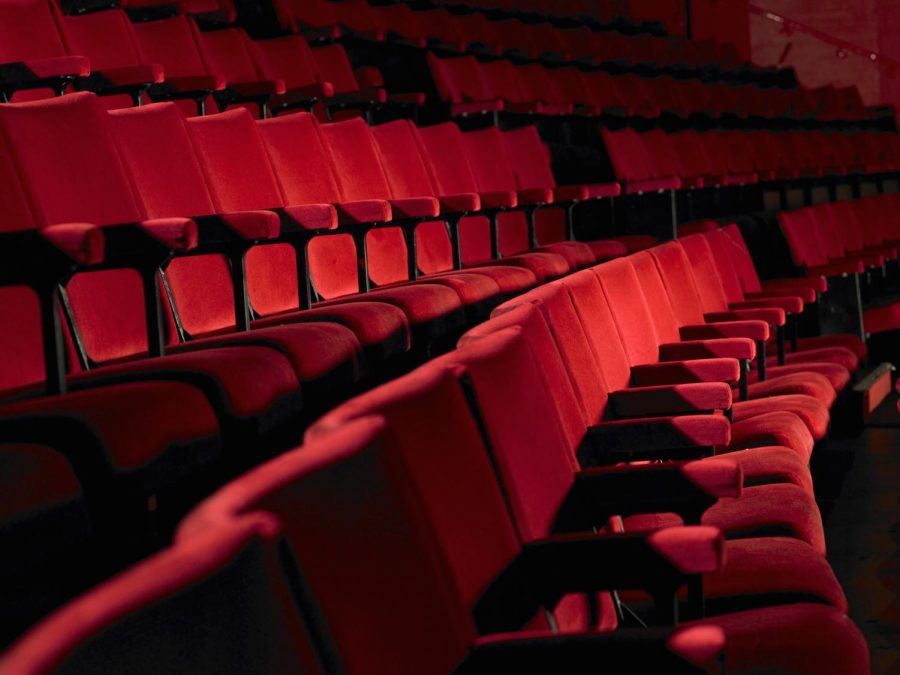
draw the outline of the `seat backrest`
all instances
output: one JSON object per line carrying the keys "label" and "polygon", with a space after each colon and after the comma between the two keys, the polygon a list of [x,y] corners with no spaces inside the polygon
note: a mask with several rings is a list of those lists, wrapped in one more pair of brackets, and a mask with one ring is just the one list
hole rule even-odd
{"label": "seat backrest", "polygon": [[[321,135],[318,124],[312,114],[298,113],[256,122],[259,132],[287,204],[296,205],[315,203],[340,203],[343,197],[333,165],[332,156]],[[358,291],[356,271],[356,248],[350,235],[340,234],[313,238],[309,245],[309,270],[316,291],[326,299]],[[271,298],[264,303],[273,306]],[[303,152],[298,152],[296,148],[303,148]],[[255,296],[251,287],[251,299]]]}
{"label": "seat backrest", "polygon": [[318,46],[311,49],[312,55],[315,63],[319,81],[332,83],[336,93],[342,93],[356,91],[360,88],[355,76],[350,62],[343,45],[335,43],[330,45]]}
{"label": "seat backrest", "polygon": [[38,384],[45,380],[45,366],[42,348],[42,324],[39,300],[34,290],[23,286],[0,286],[0,310],[6,316],[16,318],[7,322],[0,334],[0,353],[4,354],[3,362],[0,368],[0,392],[11,390]]}
{"label": "seat backrest", "polygon": [[276,672],[320,673],[320,668],[290,590],[290,581],[279,565],[278,523],[268,516],[255,515],[233,521],[166,550],[107,581],[56,611],[26,634],[0,660],[0,671],[22,673],[111,671],[141,673],[211,670],[221,673]]}
{"label": "seat backrest", "polygon": [[537,127],[533,124],[501,133],[507,157],[513,169],[518,187],[522,189],[541,188],[551,188],[557,186],[552,170],[550,152],[541,139]]}
{"label": "seat backrest", "polygon": [[[319,641],[329,648],[324,655],[327,671],[361,675],[370,672],[448,672],[462,659],[474,634],[472,621],[443,559],[442,537],[452,534],[429,525],[433,514],[423,507],[421,489],[431,470],[422,466],[433,459],[445,464],[441,456],[432,457],[413,430],[391,424],[398,416],[348,415],[344,427],[318,433],[300,449],[285,454],[239,477],[200,506],[180,527],[178,541],[189,541],[244,513],[262,512],[278,519],[289,549],[284,565],[294,570],[295,593],[305,605],[314,608],[315,620],[310,622]],[[473,567],[488,566],[494,561],[479,561],[480,530],[452,533],[474,545],[468,554]],[[440,515],[466,522],[465,507],[455,514],[450,489]],[[453,465],[457,449],[446,445],[448,464]],[[515,551],[514,536],[506,535],[510,551]],[[416,462],[416,452],[422,451],[424,462]]]}
{"label": "seat backrest", "polygon": [[638,147],[640,139],[636,134],[632,134],[626,129],[613,132],[603,127],[601,134],[610,160],[617,179],[623,181],[644,180],[652,177],[653,171],[643,147]]}
{"label": "seat backrest", "polygon": [[606,299],[616,324],[621,341],[632,365],[639,365],[658,362],[659,353],[658,346],[660,341],[656,334],[653,319],[635,270],[628,257],[607,262],[593,268],[600,282]]}
{"label": "seat backrest", "polygon": [[492,100],[495,96],[485,81],[478,61],[472,56],[466,56],[448,59],[442,59],[429,52],[427,59],[437,90],[441,100],[453,103],[461,103],[468,100],[477,101],[485,101]]}
{"label": "seat backrest", "polygon": [[[513,327],[480,337],[470,337],[457,350],[438,359],[437,364],[450,366],[455,374],[471,388],[473,402],[486,431],[488,449],[498,472],[506,498],[523,541],[528,542],[546,537],[556,531],[556,524],[579,467],[574,451],[560,427],[556,405],[541,373],[543,366],[531,351],[520,327]],[[589,625],[590,615],[583,595],[564,598],[554,609],[553,614],[560,631],[586,629]],[[600,624],[615,627],[615,617],[605,602]]]}
{"label": "seat backrest", "polygon": [[146,59],[150,62],[162,64],[168,77],[187,77],[211,74],[204,59],[197,41],[199,32],[192,18],[182,15],[154,21],[134,23],[134,30],[137,36],[141,51]]}
{"label": "seat backrest", "polygon": [[123,10],[111,9],[98,12],[61,17],[60,27],[67,49],[71,54],[87,56],[90,60],[92,69],[97,70],[138,65],[143,63],[132,24]]}
{"label": "seat backrest", "polygon": [[217,30],[198,33],[201,52],[210,72],[223,77],[228,82],[253,82],[264,78],[264,74],[258,70],[249,46],[249,39],[242,29],[232,28],[224,28]]}
{"label": "seat backrest", "polygon": [[[79,93],[53,99],[3,106],[0,112],[0,127],[9,164],[17,170],[18,178],[0,190],[0,202],[9,216],[44,225],[74,222],[88,222],[103,226],[139,221],[145,218],[143,206],[134,192],[112,136],[106,112],[92,93]],[[66,286],[67,298],[87,357],[96,363],[142,353],[148,348],[142,284],[138,273],[130,268],[78,273]],[[12,190],[22,190],[20,195],[11,194]],[[25,200],[30,211],[23,211]]]}
{"label": "seat backrest", "polygon": [[745,294],[741,284],[741,278],[736,265],[733,260],[733,248],[735,247],[730,238],[722,228],[716,228],[702,234],[710,248],[728,304],[745,301]]}
{"label": "seat backrest", "polygon": [[[462,133],[454,122],[446,123],[415,129],[415,134],[423,155],[426,159],[434,185],[440,194],[476,193],[480,192],[475,175],[467,157]],[[469,217],[460,222],[462,258],[464,264],[482,263],[491,260],[490,227],[486,217]]]}
{"label": "seat backrest", "polygon": [[629,260],[640,283],[641,290],[646,304],[650,311],[657,338],[660,343],[676,342],[680,340],[679,323],[655,259],[646,249],[629,256]]}
{"label": "seat backrest", "polygon": [[315,62],[309,44],[299,35],[288,35],[261,40],[250,41],[250,47],[258,68],[265,79],[282,79],[288,89],[312,85],[321,81],[317,75]]}
{"label": "seat backrest", "polygon": [[[506,155],[502,133],[497,127],[491,127],[462,134],[464,147],[480,191],[484,192],[501,191],[516,192],[517,186],[511,163]],[[501,254],[510,255],[527,250],[530,246],[527,223],[524,214],[515,211],[499,214],[498,221]]]}
{"label": "seat backrest", "polygon": [[481,76],[490,99],[500,99],[515,103],[526,103],[532,100],[526,88],[522,82],[522,77],[517,66],[506,59],[480,63]]}
{"label": "seat backrest", "polygon": [[729,301],[725,293],[712,250],[705,236],[700,233],[679,238],[677,242],[682,248],[686,255],[689,262],[697,290],[701,300],[704,313],[724,311],[728,310]]}
{"label": "seat backrest", "polygon": [[[414,125],[409,120],[399,120],[375,126],[371,130],[377,144],[379,154],[392,194],[396,198],[431,196],[436,194],[425,160],[416,142]],[[420,224],[416,229],[417,263],[420,270],[427,274],[452,269],[452,255],[450,239],[444,222],[434,221]]]}
{"label": "seat backrest", "polygon": [[674,314],[680,325],[699,324],[704,323],[704,316],[703,302],[695,281],[691,268],[691,264],[684,251],[677,242],[673,241],[655,247],[649,250],[655,261],[670,301]]}
{"label": "seat backrest", "polygon": [[[211,215],[216,210],[205,181],[202,168],[185,125],[182,113],[174,103],[161,103],[109,112],[109,118],[120,154],[128,169],[135,189],[141,196],[149,218]],[[181,326],[190,335],[196,337],[235,326],[235,309],[229,264],[223,255],[201,255],[176,258],[165,269],[168,294],[174,303]]]}
{"label": "seat backrest", "polygon": [[[498,572],[517,556],[520,546],[516,529],[506,505],[480,431],[459,380],[447,368],[428,365],[341,405],[326,415],[307,432],[306,443],[311,443],[324,433],[332,433],[356,419],[377,414],[385,419],[390,451],[407,466],[421,499],[419,510],[426,515],[438,539],[455,586],[464,606],[470,610]],[[370,481],[365,472],[359,472],[360,480]],[[390,564],[391,556],[386,556],[381,564]]]}
{"label": "seat backrest", "polygon": [[[320,132],[331,156],[332,162],[344,199],[348,201],[371,199],[389,200],[392,196],[374,138],[368,126],[360,117],[348,120],[321,125]],[[366,236],[366,245],[369,277],[376,285],[385,285],[408,280],[407,258],[408,252],[402,231],[397,227],[372,229]]]}
{"label": "seat backrest", "polygon": [[48,58],[65,56],[67,52],[53,15],[58,13],[48,0],[17,0],[0,4],[0,59],[4,62],[20,61],[35,58]]}
{"label": "seat backrest", "polygon": [[817,231],[819,226],[809,220],[809,212],[805,210],[797,211],[779,211],[778,216],[778,221],[790,249],[791,257],[796,265],[803,267],[810,267],[828,264],[828,258]]}
{"label": "seat backrest", "polygon": [[730,245],[731,261],[740,279],[742,290],[746,293],[756,293],[762,290],[761,283],[751,255],[738,225],[734,223],[728,223],[720,229],[727,237]]}

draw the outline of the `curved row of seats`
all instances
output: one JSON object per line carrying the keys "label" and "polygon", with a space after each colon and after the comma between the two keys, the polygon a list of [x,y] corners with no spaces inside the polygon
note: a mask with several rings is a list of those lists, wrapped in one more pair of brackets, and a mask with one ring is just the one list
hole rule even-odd
{"label": "curved row of seats", "polygon": [[[828,429],[828,411],[818,399],[835,388],[815,372],[833,367],[852,350],[809,351],[796,365],[802,378],[772,374],[769,391],[751,391],[750,401],[733,403],[732,388],[755,343],[741,335],[766,328],[762,315],[795,296],[771,297],[768,308],[732,309],[728,320],[683,327],[669,338],[659,318],[666,306],[672,315],[686,289],[698,292],[704,265],[679,266],[691,248],[710,250],[707,235],[694,235],[552,281],[502,304],[451,351],[410,373],[336,407],[307,430],[305,445],[245,474],[208,499],[181,523],[174,547],[75,600],[26,635],[0,660],[0,671],[38,673],[100,665],[150,671],[216,665],[225,673],[262,669],[310,672],[486,672],[513,666],[568,670],[635,667],[680,672],[868,673],[868,647],[846,614],[846,598],[826,561],[824,536],[808,467],[812,435]],[[630,610],[657,628],[621,628]]]}

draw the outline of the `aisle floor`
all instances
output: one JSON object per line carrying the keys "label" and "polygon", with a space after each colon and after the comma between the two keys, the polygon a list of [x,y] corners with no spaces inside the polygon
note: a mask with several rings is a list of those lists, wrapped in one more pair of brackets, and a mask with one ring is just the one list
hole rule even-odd
{"label": "aisle floor", "polygon": [[[865,634],[870,646],[874,674],[879,675],[900,675],[900,426],[868,427],[859,437],[848,440],[831,440],[829,448],[854,451],[853,465],[846,475],[840,496],[825,517],[826,539],[828,543],[828,557],[848,597],[851,615]],[[892,396],[883,405],[896,405],[896,397]]]}

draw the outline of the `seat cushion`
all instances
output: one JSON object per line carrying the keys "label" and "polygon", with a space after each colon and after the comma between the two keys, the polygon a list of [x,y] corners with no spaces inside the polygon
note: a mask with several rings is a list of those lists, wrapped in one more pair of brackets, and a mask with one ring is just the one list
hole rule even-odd
{"label": "seat cushion", "polygon": [[[786,536],[808,543],[820,556],[825,554],[824,530],[819,512],[814,499],[798,486],[784,483],[747,487],[739,498],[722,498],[702,516],[701,524],[717,527],[723,531],[728,539],[740,539],[775,536]],[[646,531],[680,525],[682,520],[674,514],[643,514],[624,518],[625,531]]]}
{"label": "seat cushion", "polygon": [[[859,358],[852,350],[841,347],[824,347],[793,352],[785,351],[785,365],[800,365],[813,362],[826,363],[842,366],[851,373],[855,372],[859,365]],[[772,368],[777,366],[777,356],[770,356],[767,360],[767,365]]]}
{"label": "seat cushion", "polygon": [[618,240],[608,239],[602,240],[593,240],[585,242],[590,249],[596,262],[600,262],[624,256],[628,254],[630,250],[626,244]]}
{"label": "seat cushion", "polygon": [[830,425],[830,415],[828,409],[813,397],[798,395],[785,395],[767,398],[744,401],[734,403],[732,409],[734,421],[740,422],[765,413],[781,411],[791,412],[799,417],[804,422],[815,441],[823,440],[827,433]]}
{"label": "seat cushion", "polygon": [[[767,378],[775,379],[783,375],[789,375],[802,373],[803,375],[818,374],[826,377],[832,388],[839,394],[849,383],[851,378],[850,372],[844,367],[836,364],[820,362],[805,362],[803,363],[769,367],[767,371]],[[756,375],[755,370],[751,375],[751,380]]]}
{"label": "seat cushion", "polygon": [[[499,265],[491,265],[487,266],[475,266],[466,268],[466,271],[489,277],[499,286],[501,292],[505,294],[525,291],[537,285],[537,277],[529,270],[523,267]],[[445,274],[454,274],[454,271],[440,272],[437,276]],[[425,280],[432,277],[426,275]]]}
{"label": "seat cushion", "polygon": [[841,347],[849,349],[855,353],[857,357],[861,359],[866,357],[867,353],[866,343],[857,336],[849,334],[836,334],[811,337],[803,337],[798,339],[798,350],[802,351],[827,347]]}
{"label": "seat cushion", "polygon": [[[764,537],[729,541],[724,565],[720,571],[704,576],[704,589],[708,602],[712,599],[712,606],[707,608],[717,613],[739,610],[741,602],[776,604],[771,598],[766,602],[766,595],[776,596],[781,592],[800,596],[815,597],[842,611],[847,611],[847,599],[826,559],[809,545],[797,539],[785,537]],[[729,597],[731,602],[715,601]]]}
{"label": "seat cushion", "polygon": [[583,268],[591,265],[596,262],[596,258],[591,249],[587,244],[580,242],[568,241],[544,244],[531,250],[537,252],[543,252],[555,254],[565,258],[571,268],[576,269]]}
{"label": "seat cushion", "polygon": [[778,445],[790,448],[796,452],[803,461],[808,462],[815,443],[811,434],[801,419],[791,412],[769,412],[738,422],[734,422],[731,427],[731,440],[727,449],[735,450],[768,445]]}
{"label": "seat cushion", "polygon": [[321,322],[311,322],[300,324],[259,328],[250,332],[225,334],[184,343],[172,349],[173,352],[194,351],[214,346],[243,345],[266,345],[274,348],[285,356],[293,367],[302,386],[318,381],[330,380],[335,389],[344,388],[349,391],[358,379],[359,367],[357,360],[362,347],[351,329],[337,323]]}
{"label": "seat cushion", "polygon": [[875,334],[900,328],[900,302],[895,302],[882,306],[874,307],[864,310],[863,319],[865,330],[867,334]]}
{"label": "seat cushion", "polygon": [[685,623],[681,626],[716,626],[724,630],[728,647],[725,654],[725,668],[728,673],[803,673],[807,675],[830,675],[837,672],[846,675],[862,675],[872,672],[867,645],[861,633],[844,613],[826,605],[807,603],[799,603],[790,605],[750,610]]}
{"label": "seat cushion", "polygon": [[287,312],[259,319],[253,322],[253,328],[283,325],[289,323],[311,321],[334,321],[351,329],[365,349],[379,346],[387,350],[383,355],[387,357],[408,351],[410,345],[409,322],[402,310],[388,303],[360,301],[346,304],[336,304],[325,307],[317,305],[308,310]]}
{"label": "seat cushion", "polygon": [[71,377],[73,388],[84,386],[103,380],[154,380],[169,379],[193,382],[202,389],[220,413],[235,420],[256,420],[266,428],[255,427],[252,431],[261,433],[272,426],[286,420],[297,411],[284,409],[286,401],[296,396],[301,385],[289,361],[275,349],[263,346],[234,346],[168,355],[160,358],[147,358],[113,364]]}
{"label": "seat cushion", "polygon": [[489,276],[476,273],[461,273],[441,275],[434,277],[425,277],[415,283],[425,283],[431,285],[437,285],[449,287],[456,292],[464,306],[476,305],[497,297],[501,294],[500,286]]}
{"label": "seat cushion", "polygon": [[739,463],[743,473],[745,486],[749,486],[773,483],[790,483],[802,487],[808,494],[813,495],[813,482],[808,466],[796,452],[790,448],[779,446],[757,446],[752,448],[728,452],[724,455],[714,455],[714,457],[724,456],[728,459]]}
{"label": "seat cushion", "polygon": [[86,427],[92,444],[81,442],[79,449],[80,462],[111,472],[113,477],[126,479],[133,488],[149,495],[206,465],[218,454],[218,425],[216,415],[202,392],[187,383],[153,381],[126,383],[4,405],[0,409],[0,418],[35,416],[39,423],[35,431],[44,443],[55,445],[52,441],[72,442],[72,425],[58,422],[65,419]]}
{"label": "seat cushion", "polygon": [[796,394],[811,396],[830,409],[836,399],[837,395],[827,378],[817,373],[798,373],[773,377],[762,382],[756,381],[755,373],[751,373],[748,395],[750,400],[774,396]]}
{"label": "seat cushion", "polygon": [[349,295],[321,303],[317,307],[330,307],[340,304],[362,300],[382,302],[394,305],[403,311],[411,325],[425,323],[462,309],[462,302],[454,291],[446,287],[424,283],[414,285],[400,286],[383,289],[375,289],[367,293]]}
{"label": "seat cushion", "polygon": [[546,282],[569,273],[572,269],[566,259],[554,253],[535,252],[515,255],[490,261],[490,265],[510,265],[523,267],[531,271],[540,282]]}

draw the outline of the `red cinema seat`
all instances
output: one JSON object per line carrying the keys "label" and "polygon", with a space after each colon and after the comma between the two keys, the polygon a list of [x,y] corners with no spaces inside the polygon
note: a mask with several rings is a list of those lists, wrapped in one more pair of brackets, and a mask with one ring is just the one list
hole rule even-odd
{"label": "red cinema seat", "polygon": [[[371,128],[378,146],[379,156],[393,196],[397,198],[413,198],[433,195],[438,201],[440,213],[446,220],[421,223],[415,231],[418,268],[426,275],[450,274],[461,265],[458,243],[458,223],[467,213],[478,212],[481,202],[478,193],[442,194],[435,186],[416,140],[415,126],[409,120],[398,120]],[[495,281],[505,296],[528,289],[536,284],[537,278],[528,269],[499,265],[487,265],[467,268],[480,275],[487,276]]]}
{"label": "red cinema seat", "polygon": [[[425,196],[393,198],[382,164],[375,140],[369,128],[360,118],[320,126],[321,135],[330,153],[336,175],[344,198],[349,201],[380,200],[389,204],[392,217],[386,225],[368,231],[365,238],[366,256],[369,277],[377,287],[386,287],[413,282],[420,275],[416,250],[416,231],[419,225],[440,214],[440,202],[433,196]],[[420,279],[428,284],[445,285],[457,293],[472,323],[487,316],[494,305],[499,304],[500,286],[490,278],[473,272],[461,272]]]}
{"label": "red cinema seat", "polygon": [[[327,187],[337,188],[329,155],[319,139],[315,120],[307,114],[288,115],[256,125],[247,111],[235,110],[214,117],[188,119],[187,124],[201,160],[215,205],[220,210],[267,208],[277,206],[302,229],[329,229],[335,225],[358,226],[361,234],[368,224],[391,219],[390,205],[383,201],[343,202],[338,191],[328,194]],[[314,237],[300,247],[302,263],[307,261],[312,287],[317,297],[331,302],[317,305],[353,317],[359,322],[372,321],[370,328],[382,335],[381,342],[397,334],[404,324],[413,330],[413,345],[426,346],[457,330],[464,320],[462,305],[457,295],[450,289],[422,284],[415,287],[364,290],[368,280],[365,267],[358,264],[361,259],[353,233],[341,233]],[[394,313],[369,319],[359,313],[369,313],[369,307],[359,309],[353,306],[359,301],[391,304],[401,310],[403,318]],[[266,263],[260,261],[260,269],[250,275],[258,275],[260,295],[267,296],[260,305],[286,303],[276,299],[264,286],[274,280],[262,268]],[[311,147],[306,157],[299,155],[294,148],[308,146],[310,135],[319,148]],[[317,181],[311,183],[300,178],[303,172],[318,175]],[[324,163],[308,164],[317,149]],[[289,253],[296,268],[297,254]],[[283,257],[288,253],[282,250],[272,252]],[[300,146],[294,142],[302,138],[308,141]],[[256,291],[250,283],[251,302]],[[400,325],[388,326],[398,317]]]}
{"label": "red cinema seat", "polygon": [[[748,301],[730,302],[725,291],[712,248],[707,238],[699,233],[678,239],[679,243],[690,261],[697,290],[705,312],[727,312],[735,310],[762,308],[781,308],[788,317],[799,315],[803,310],[803,301],[795,296],[772,297]],[[811,362],[835,363],[844,367],[852,374],[858,369],[859,359],[854,352],[842,347],[827,347],[813,350],[806,350],[781,356],[766,358],[770,366],[776,366],[780,360],[789,365]]]}
{"label": "red cinema seat", "polygon": [[[745,337],[736,339],[721,327],[710,327],[689,336],[682,336],[667,299],[664,286],[649,253],[634,254],[630,260],[613,261],[595,269],[637,384],[649,385],[677,381],[725,381],[734,386],[738,377],[716,372],[723,357],[745,361],[754,355],[753,342]],[[825,379],[811,376],[806,379],[795,376],[786,384],[753,383],[747,387],[750,399],[732,429],[732,447],[747,447],[755,445],[778,445],[790,447],[807,463],[816,439],[824,437],[830,421],[827,407],[815,398],[780,399],[776,404],[755,401],[766,396],[785,394],[809,394],[802,384],[812,380],[812,392],[817,393],[816,385],[833,392]],[[681,365],[668,362],[673,359],[689,359]],[[686,348],[680,341],[683,337],[690,343]],[[760,384],[770,387],[759,394]],[[646,326],[654,327],[652,332],[647,332]]]}
{"label": "red cinema seat", "polygon": [[[386,425],[390,432],[387,451],[397,453],[423,501],[416,501],[415,513],[428,519],[421,531],[431,533],[439,543],[463,608],[471,610],[479,632],[513,631],[528,625],[531,630],[543,631],[550,619],[547,614],[533,615],[541,601],[525,599],[542,586],[540,571],[532,575],[509,572],[522,564],[522,550],[496,482],[496,475],[463,391],[452,367],[447,372],[431,366],[348,404],[320,422],[309,434],[309,439],[327,443],[327,436],[354,419],[378,413],[385,419],[368,417],[357,424]],[[554,568],[564,570],[552,599],[544,605],[551,611],[557,630],[575,640],[589,632],[597,638],[613,640],[625,634],[610,630],[617,624],[606,594],[599,595],[599,610],[593,618],[588,615],[584,598],[566,593],[586,589],[580,582],[593,577],[592,592],[604,590],[603,573],[586,558],[583,547],[580,554],[563,563],[563,542],[581,542],[584,547],[612,545],[627,539],[570,532],[561,536],[525,531],[519,534],[526,542],[524,552],[540,545]],[[773,621],[784,613],[783,620],[794,612],[821,612],[825,622],[835,621],[846,627],[848,644],[858,644],[858,635],[835,610],[815,605],[796,605],[783,608],[769,608],[708,619],[694,625],[715,626],[718,621],[731,621],[748,629],[769,613]],[[743,663],[752,671],[752,661],[760,655],[771,664],[795,658],[784,651],[758,648],[770,640],[757,631],[757,651],[738,649],[731,653],[732,669]],[[685,545],[702,530],[683,528],[668,531]],[[635,562],[611,553],[603,558],[612,566],[618,560],[634,569]],[[478,532],[479,554],[472,556],[472,532]],[[506,586],[507,575],[513,573],[515,591]],[[852,656],[867,661],[859,646]],[[542,519],[544,508],[536,509],[535,518]],[[460,494],[466,494],[465,506],[457,500]],[[438,440],[424,443],[423,434]],[[637,574],[632,574],[631,581],[640,586]]]}
{"label": "red cinema seat", "polygon": [[[769,339],[769,327],[785,324],[784,310],[777,308],[708,311],[697,288],[689,260],[677,240],[660,246],[649,251],[656,264],[670,301],[673,312],[681,326],[681,332],[687,336],[692,331],[685,326],[701,326],[695,330],[703,331],[702,324],[722,322],[724,330],[730,331],[732,335],[741,335],[756,340],[758,349]],[[779,376],[820,375],[827,379],[830,387],[818,387],[816,395],[822,403],[830,407],[833,403],[835,395],[846,387],[850,380],[850,374],[844,366],[830,363],[806,363],[765,368],[765,374],[771,377],[768,386],[774,386]],[[758,359],[757,368],[750,376],[751,381],[765,379]],[[751,323],[733,325],[734,321]]]}
{"label": "red cinema seat", "polygon": [[166,79],[164,83],[151,87],[148,93],[153,101],[175,100],[184,102],[184,109],[187,114],[203,114],[208,110],[215,111],[215,103],[212,97],[214,92],[223,92],[227,84],[221,75],[210,73],[197,41],[197,27],[190,17],[179,15],[174,17],[133,24],[140,50],[150,62],[161,64],[165,70]]}
{"label": "red cinema seat", "polygon": [[163,103],[111,113],[110,120],[117,147],[149,216],[162,218],[183,215],[208,221],[226,231],[220,252],[179,258],[170,262],[162,273],[167,298],[172,304],[173,332],[187,340],[170,351],[192,350],[213,345],[271,344],[289,356],[310,403],[316,401],[322,404],[342,398],[358,381],[361,346],[351,330],[335,323],[308,323],[291,326],[259,328],[250,334],[241,332],[252,326],[244,277],[246,258],[255,242],[266,242],[278,236],[280,229],[277,214],[257,211],[216,214],[204,177],[181,113],[173,103]]}
{"label": "red cinema seat", "polygon": [[[812,493],[812,483],[806,464],[814,441],[802,423],[792,415],[770,416],[754,402],[735,402],[727,393],[729,378],[735,377],[736,365],[731,358],[720,357],[728,341],[709,340],[676,347],[666,344],[658,352],[666,361],[637,363],[634,356],[641,346],[621,326],[612,312],[598,278],[578,273],[559,287],[540,288],[502,306],[498,312],[522,302],[536,302],[553,334],[560,355],[583,410],[587,426],[602,426],[593,432],[603,444],[626,451],[648,451],[661,457],[666,449],[682,446],[681,433],[691,440],[687,445],[698,445],[704,434],[721,429],[724,419],[707,416],[721,410],[733,418],[725,437],[710,436],[709,442],[723,452],[754,448],[753,452],[739,452],[733,457],[743,466],[748,483],[791,482]],[[795,407],[804,402],[828,425],[828,411],[814,401],[794,401]],[[651,428],[632,418],[657,417]],[[767,446],[788,446],[762,450]]]}
{"label": "red cinema seat", "polygon": [[126,107],[142,103],[146,92],[151,86],[164,81],[165,73],[161,64],[146,62],[141,53],[133,27],[124,11],[119,8],[71,16],[56,15],[67,50],[72,54],[84,56],[90,59],[92,71],[90,77],[77,81],[76,88],[89,90],[104,96],[103,103],[107,108]]}
{"label": "red cinema seat", "polygon": [[568,273],[572,268],[565,258],[555,253],[545,252],[527,252],[507,257],[501,255],[499,236],[499,225],[495,222],[501,212],[518,205],[516,191],[485,192],[481,191],[474,172],[467,158],[463,135],[454,123],[446,123],[417,129],[418,140],[436,185],[442,194],[479,194],[481,213],[487,217],[466,217],[459,223],[460,257],[463,266],[490,264],[507,264],[526,267],[542,282]]}
{"label": "red cinema seat", "polygon": [[40,98],[52,95],[62,95],[75,79],[91,74],[90,60],[84,55],[69,56],[54,19],[55,9],[47,0],[23,0],[18,2],[4,3],[0,8],[0,96],[4,101]]}
{"label": "red cinema seat", "polygon": [[[538,241],[548,241],[573,238],[571,230],[574,206],[583,201],[611,198],[619,195],[621,190],[618,184],[610,183],[558,186],[553,175],[549,151],[542,141],[536,126],[527,126],[503,132],[504,146],[515,175],[519,190],[552,189],[554,201],[568,207],[569,211],[565,220],[560,224],[561,209],[540,209],[535,213]],[[627,235],[604,240],[591,240],[586,242],[593,252],[595,259],[599,261],[616,257],[618,251],[612,242],[620,243],[630,251],[642,250],[656,244],[655,238],[644,235]]]}
{"label": "red cinema seat", "polygon": [[[305,446],[243,476],[199,507],[183,524],[178,539],[187,543],[246,513],[263,512],[282,523],[292,556],[284,560],[295,568],[314,595],[303,602],[313,609],[316,633],[327,635],[331,655],[347,673],[358,674],[387,668],[403,672],[481,673],[506,667],[575,668],[583,662],[635,663],[681,671],[685,668],[671,649],[688,657],[696,650],[715,654],[720,632],[711,629],[695,635],[700,645],[682,653],[669,628],[651,640],[635,635],[642,650],[623,645],[630,631],[603,636],[591,631],[574,631],[561,640],[540,618],[531,630],[520,631],[516,625],[481,638],[472,608],[493,577],[523,554],[485,455],[477,443],[477,428],[465,418],[439,431],[438,446],[422,445],[447,461],[431,463],[431,451],[417,458],[420,427],[410,416],[404,424],[398,415],[352,419],[349,413],[341,428],[309,440]],[[466,415],[463,394],[450,377],[437,384],[433,375],[413,389],[431,404],[452,405],[454,411]],[[444,476],[422,503],[418,493],[438,477],[436,471]],[[534,610],[536,604],[528,598],[520,615]],[[405,396],[399,405],[407,408],[412,401]],[[395,620],[383,621],[387,609]],[[470,498],[458,500],[462,490]]]}
{"label": "red cinema seat", "polygon": [[280,566],[278,526],[271,518],[260,515],[236,519],[151,557],[71,601],[29,631],[0,657],[0,671],[34,675],[46,673],[83,672],[109,669],[122,672],[153,673],[212,669],[219,673],[278,672],[322,673],[301,615],[291,595],[291,580]]}
{"label": "red cinema seat", "polygon": [[[731,224],[719,229],[710,230],[705,236],[713,252],[716,264],[728,302],[765,301],[769,298],[798,297],[805,303],[817,301],[818,293],[812,286],[790,282],[803,280],[784,280],[785,284],[780,286],[775,282],[770,283],[766,289],[759,283],[752,260],[743,244],[743,239],[736,225]],[[832,346],[839,346],[849,350],[859,359],[864,358],[866,354],[866,343],[857,336],[847,334],[795,338],[793,334],[788,342],[789,348],[794,352],[804,352]],[[757,290],[745,290],[745,280],[741,273],[743,269],[748,279],[748,287]]]}
{"label": "red cinema seat", "polygon": [[[197,249],[197,225],[186,218],[148,219],[116,150],[106,112],[92,93],[81,93],[58,98],[6,106],[0,109],[0,127],[4,133],[7,161],[2,201],[8,210],[23,222],[35,222],[41,225],[88,221],[104,227],[116,249],[107,242],[106,269],[79,272],[65,285],[66,309],[75,327],[73,332],[75,357],[69,366],[83,370],[70,378],[80,386],[89,386],[107,380],[180,380],[199,384],[214,403],[235,440],[245,433],[265,434],[292,419],[302,407],[298,378],[286,357],[276,349],[262,346],[241,346],[152,357],[164,350],[163,322],[156,305],[156,269],[174,254]],[[50,147],[56,148],[51,154],[38,150]],[[245,386],[250,377],[256,386]]]}

